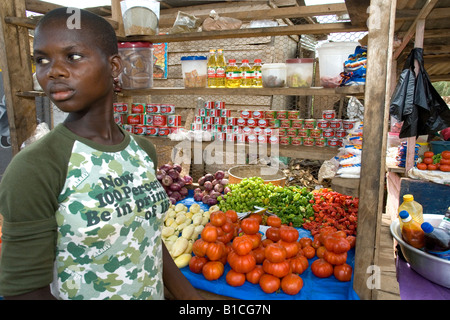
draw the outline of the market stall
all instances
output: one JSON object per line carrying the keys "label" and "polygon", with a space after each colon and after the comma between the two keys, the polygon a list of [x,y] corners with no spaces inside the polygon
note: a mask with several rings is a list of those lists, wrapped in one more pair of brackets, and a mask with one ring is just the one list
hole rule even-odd
{"label": "market stall", "polygon": [[[364,143],[361,147],[359,178],[348,179],[344,185],[359,196],[358,225],[356,248],[351,251],[349,262],[354,270],[351,282],[345,283],[342,298],[377,299],[378,290],[375,286],[368,286],[367,281],[374,275],[368,271],[370,266],[379,265],[381,260],[378,250],[381,215],[385,210],[383,202],[384,191],[386,139],[389,101],[396,76],[390,73],[397,68],[395,58],[403,59],[402,51],[414,35],[415,25],[429,14],[441,20],[448,16],[446,1],[416,1],[397,7],[396,1],[360,1],[348,0],[341,4],[313,6],[309,7],[297,4],[277,7],[271,0],[269,8],[253,9],[242,12],[237,1],[226,1],[224,17],[229,16],[248,22],[252,20],[269,19],[288,21],[286,26],[264,27],[166,34],[160,35],[126,36],[119,0],[112,0],[110,8],[101,8],[95,11],[105,16],[115,29],[121,41],[143,41],[155,43],[176,43],[195,42],[194,47],[206,39],[215,41],[214,45],[228,39],[264,38],[265,52],[280,54],[281,50],[274,50],[272,40],[280,36],[321,35],[335,32],[368,31],[367,42],[367,73],[364,85],[334,88],[320,87],[320,78],[316,79],[318,86],[308,87],[224,88],[186,88],[182,86],[181,65],[177,64],[178,79],[167,86],[125,90],[118,96],[118,102],[131,104],[142,102],[161,109],[161,104],[170,105],[166,99],[181,95],[183,103],[175,107],[183,110],[181,127],[188,130],[195,121],[197,106],[185,107],[185,102],[193,98],[204,97],[204,101],[223,101],[220,97],[225,95],[236,99],[239,106],[232,111],[237,119],[240,111],[287,111],[290,107],[283,108],[275,105],[289,100],[278,98],[288,96],[305,97],[305,105],[310,106],[311,101],[331,96],[338,97],[339,105],[335,113],[341,116],[345,96],[364,97]],[[19,152],[21,145],[35,130],[35,96],[42,96],[42,92],[33,91],[31,69],[28,63],[30,55],[28,30],[34,28],[37,20],[26,17],[26,10],[41,13],[47,12],[56,6],[42,1],[17,0],[1,4],[0,39],[2,44],[13,43],[18,45],[0,46],[0,59],[2,69],[6,75],[5,90],[14,153]],[[333,158],[338,152],[337,148],[322,148],[318,146],[301,146],[290,144],[276,146],[281,156],[325,161]],[[188,148],[180,148],[179,143],[163,137],[148,137],[158,148],[161,164],[181,150],[192,150],[190,159],[194,160],[195,150],[208,150],[208,143],[189,140]],[[160,25],[170,28],[174,23],[178,11],[182,10],[206,18],[212,7],[207,5],[186,7],[162,8]],[[350,22],[318,23],[315,17],[332,14],[339,16],[349,13]],[[205,174],[205,164],[192,161],[196,164],[182,166],[184,170],[192,174],[198,169],[200,176]],[[392,59],[394,44],[394,30],[399,30],[404,40]],[[309,298],[309,282],[313,282],[306,271],[305,285],[299,299]],[[267,98],[270,102],[242,103],[243,96]],[[239,142],[233,145],[233,150],[245,150],[246,156],[253,144],[246,141],[241,149]],[[449,49],[444,45],[434,47],[434,51],[445,55]],[[318,120],[323,114],[305,113],[302,106],[299,111]],[[293,24],[287,19],[304,18],[302,23]],[[268,59],[284,59],[292,57],[272,55]],[[434,30],[433,35],[442,35],[442,30]],[[262,43],[258,41],[248,46],[256,47]],[[442,8],[445,12],[433,10],[434,6]],[[287,137],[284,141],[293,141],[292,137]],[[398,23],[403,24],[403,28],[397,29]],[[243,45],[235,51],[244,51]],[[292,50],[290,42],[286,51]],[[131,120],[144,118],[139,115]],[[176,116],[172,121],[180,121]],[[331,286],[337,285],[331,280]],[[193,283],[196,276],[192,275]]]}

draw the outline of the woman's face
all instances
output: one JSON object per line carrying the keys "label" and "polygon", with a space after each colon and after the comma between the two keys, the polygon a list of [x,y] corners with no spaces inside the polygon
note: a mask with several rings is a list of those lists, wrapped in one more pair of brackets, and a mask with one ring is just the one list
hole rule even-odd
{"label": "woman's face", "polygon": [[103,53],[89,34],[89,30],[79,29],[68,29],[64,18],[41,26],[36,30],[34,42],[34,57],[36,64],[36,73],[37,79],[46,94],[56,105],[60,109],[65,112],[86,112],[96,110],[101,111],[111,107],[110,103],[113,93],[113,79],[117,75],[117,67],[120,71],[120,60],[117,66],[117,58],[109,57]]}

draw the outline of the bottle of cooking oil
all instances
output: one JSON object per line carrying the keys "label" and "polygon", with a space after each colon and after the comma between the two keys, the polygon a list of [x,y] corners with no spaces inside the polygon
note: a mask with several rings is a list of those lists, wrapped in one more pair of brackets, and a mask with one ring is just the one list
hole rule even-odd
{"label": "bottle of cooking oil", "polygon": [[210,55],[207,64],[207,83],[208,87],[213,88],[217,87],[216,86],[216,71],[217,65],[215,49],[210,49]]}
{"label": "bottle of cooking oil", "polygon": [[240,87],[245,88],[251,87],[252,85],[254,72],[251,68],[249,64],[249,60],[247,59],[243,59],[240,67],[241,77],[241,82]]}
{"label": "bottle of cooking oil", "polygon": [[253,78],[254,76],[252,83],[252,87],[262,87],[262,75],[261,70],[262,66],[261,63],[261,59],[256,59],[255,58],[254,63],[251,69],[254,71]]}
{"label": "bottle of cooking oil", "polygon": [[236,64],[236,60],[234,59],[229,59],[228,64],[226,68],[226,87],[229,88],[238,88],[240,87],[241,79],[241,74],[239,68]]}
{"label": "bottle of cooking oil", "polygon": [[[415,201],[413,195],[411,194],[405,194],[403,197],[403,203],[399,206],[398,211],[399,213],[404,210],[408,212],[412,219],[418,223],[419,225],[423,223],[424,222],[423,217],[423,208],[421,204]],[[403,221],[399,218],[400,229],[401,228],[402,228]]]}
{"label": "bottle of cooking oil", "polygon": [[225,88],[226,86],[226,72],[225,74],[226,66],[226,61],[223,53],[223,49],[219,49],[217,50],[216,69],[216,87],[219,88]]}

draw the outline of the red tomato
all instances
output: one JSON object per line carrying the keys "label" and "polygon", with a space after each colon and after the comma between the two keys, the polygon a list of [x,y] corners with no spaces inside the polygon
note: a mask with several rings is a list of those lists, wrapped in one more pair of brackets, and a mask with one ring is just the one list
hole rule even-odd
{"label": "red tomato", "polygon": [[226,275],[226,282],[231,286],[235,287],[242,286],[245,282],[246,278],[245,274],[237,272],[232,269],[230,269]]}
{"label": "red tomato", "polygon": [[283,246],[286,250],[286,258],[290,258],[296,256],[299,251],[299,249],[298,242],[288,242],[281,240],[279,240],[278,243]]}
{"label": "red tomato", "polygon": [[247,273],[246,274],[246,280],[251,283],[254,284],[258,284],[262,275],[264,274],[264,271],[262,265],[256,265],[254,269]]}
{"label": "red tomato", "polygon": [[347,236],[347,238],[346,238],[349,243],[350,243],[350,247],[353,248],[355,247],[356,241],[356,237],[354,236]]}
{"label": "red tomato", "polygon": [[447,159],[441,158],[440,163],[442,165],[450,165],[450,159]]}
{"label": "red tomato", "polygon": [[253,218],[246,218],[241,221],[241,227],[244,233],[251,235],[252,234],[256,234],[259,230],[259,223],[257,219]]}
{"label": "red tomato", "polygon": [[417,166],[418,169],[421,170],[427,170],[427,164],[423,163],[418,163]]}
{"label": "red tomato", "polygon": [[332,275],[333,273],[333,266],[329,263],[323,259],[316,259],[311,265],[311,270],[314,275],[320,278],[326,278]]}
{"label": "red tomato", "polygon": [[280,239],[287,242],[293,242],[298,240],[299,234],[298,230],[293,227],[287,226],[284,226],[280,227]]}
{"label": "red tomato", "polygon": [[345,238],[339,238],[332,235],[330,235],[330,236],[326,238],[324,244],[327,250],[327,251],[331,251],[335,253],[343,253],[348,251],[351,249],[350,244]]}
{"label": "red tomato", "polygon": [[267,220],[266,224],[269,226],[273,227],[277,227],[277,228],[281,227],[281,219],[277,216],[272,216],[272,215],[268,217]]}
{"label": "red tomato", "polygon": [[256,265],[256,261],[253,255],[249,254],[241,256],[236,253],[232,250],[228,255],[228,262],[231,268],[237,272],[243,273],[247,273],[251,271]]}
{"label": "red tomato", "polygon": [[326,250],[325,246],[320,246],[320,247],[316,249],[316,256],[319,258],[323,258]]}
{"label": "red tomato", "polygon": [[276,292],[280,287],[281,282],[280,279],[272,275],[268,274],[263,274],[260,279],[259,284],[261,288],[264,292],[269,294],[272,293]]}
{"label": "red tomato", "polygon": [[225,213],[225,214],[233,223],[237,222],[238,218],[237,214],[235,210],[227,210]]}
{"label": "red tomato", "polygon": [[281,262],[285,260],[287,255],[287,252],[285,247],[278,243],[273,243],[265,247],[265,258],[271,262]]}
{"label": "red tomato", "polygon": [[233,239],[232,246],[233,250],[239,255],[245,255],[249,253],[250,253],[253,248],[253,242],[248,238],[244,237],[240,236],[242,237],[237,237]]}
{"label": "red tomato", "polygon": [[203,257],[206,255],[206,251],[209,245],[209,242],[207,242],[202,239],[197,239],[194,243],[192,248],[193,250],[193,252],[196,256]]}
{"label": "red tomato", "polygon": [[433,159],[430,157],[425,157],[422,162],[428,165],[428,164],[432,164],[433,163]]}
{"label": "red tomato", "polygon": [[263,246],[259,246],[258,248],[252,250],[251,253],[255,258],[256,262],[256,264],[262,264],[265,258],[265,249]]}
{"label": "red tomato", "polygon": [[261,214],[257,213],[253,213],[249,215],[248,218],[253,218],[257,220],[258,222],[258,224],[262,224],[263,221],[262,216]]}
{"label": "red tomato", "polygon": [[194,256],[190,259],[189,263],[189,267],[190,271],[197,274],[202,273],[203,266],[209,261],[204,257]]}
{"label": "red tomato", "polygon": [[307,246],[302,249],[303,253],[303,254],[307,259],[311,259],[315,256],[316,252],[316,250],[311,246]]}
{"label": "red tomato", "polygon": [[347,252],[341,253],[336,253],[327,250],[324,254],[324,259],[328,262],[333,265],[340,265],[345,263],[347,258]]}
{"label": "red tomato", "polygon": [[312,246],[312,242],[313,242],[311,238],[307,237],[302,237],[299,241],[301,245],[302,248],[309,245],[310,246]]}
{"label": "red tomato", "polygon": [[204,227],[201,233],[201,237],[204,241],[209,242],[214,242],[217,240],[218,234],[218,229],[214,226],[210,225]]}
{"label": "red tomato", "polygon": [[266,237],[274,242],[276,242],[280,240],[280,229],[276,227],[271,227],[266,230]]}
{"label": "red tomato", "polygon": [[445,172],[449,172],[450,170],[450,165],[441,165],[440,168],[441,171]]}
{"label": "red tomato", "polygon": [[226,233],[230,233],[234,231],[235,226],[228,217],[227,220],[221,227],[222,230]]}
{"label": "red tomato", "polygon": [[245,234],[241,236],[247,238],[251,240],[253,244],[253,249],[256,249],[259,245],[260,247],[261,241],[261,235],[260,233],[257,233],[253,234]]}
{"label": "red tomato", "polygon": [[308,264],[307,259],[303,256],[298,256],[291,258],[289,261],[292,273],[301,274],[307,269],[303,266],[305,266],[303,259],[306,260],[307,266]]}
{"label": "red tomato", "polygon": [[210,221],[213,226],[219,227],[223,226],[226,222],[227,218],[225,213],[221,211],[216,211],[210,214]]}
{"label": "red tomato", "polygon": [[285,261],[275,263],[265,259],[263,263],[263,269],[266,273],[270,274],[279,278],[281,278],[285,276],[290,273],[291,269],[290,268],[290,264],[288,260],[283,260]]}
{"label": "red tomato", "polygon": [[434,155],[435,154],[431,151],[428,151],[424,152],[424,157],[428,158],[432,158]]}
{"label": "red tomato", "polygon": [[270,239],[267,238],[263,240],[262,241],[261,243],[263,247],[267,247],[266,246],[272,243],[274,243],[274,241]]}
{"label": "red tomato", "polygon": [[437,165],[435,164],[428,164],[427,169],[428,170],[437,170]]}
{"label": "red tomato", "polygon": [[203,266],[202,273],[206,280],[216,280],[221,277],[224,271],[224,266],[221,262],[217,261],[209,261]]}
{"label": "red tomato", "polygon": [[446,150],[442,152],[441,153],[441,157],[445,159],[450,159],[450,150]]}
{"label": "red tomato", "polygon": [[209,243],[208,247],[206,251],[206,255],[209,260],[213,261],[221,259],[225,254],[226,253],[226,249],[224,243],[217,241],[213,243]]}
{"label": "red tomato", "polygon": [[281,288],[283,292],[289,295],[295,295],[299,293],[303,286],[303,281],[299,275],[291,273],[282,278],[281,283]]}
{"label": "red tomato", "polygon": [[340,281],[347,282],[351,280],[352,274],[352,267],[349,265],[345,263],[344,264],[335,266],[334,269],[334,276]]}

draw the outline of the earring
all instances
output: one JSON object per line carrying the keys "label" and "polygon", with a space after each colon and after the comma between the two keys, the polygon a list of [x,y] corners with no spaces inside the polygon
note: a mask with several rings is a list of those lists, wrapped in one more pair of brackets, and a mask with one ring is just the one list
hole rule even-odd
{"label": "earring", "polygon": [[121,92],[120,81],[119,82],[119,77],[114,77],[113,80],[114,92],[119,93],[117,92]]}

